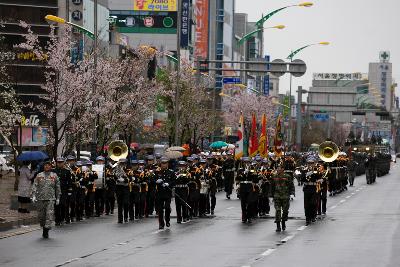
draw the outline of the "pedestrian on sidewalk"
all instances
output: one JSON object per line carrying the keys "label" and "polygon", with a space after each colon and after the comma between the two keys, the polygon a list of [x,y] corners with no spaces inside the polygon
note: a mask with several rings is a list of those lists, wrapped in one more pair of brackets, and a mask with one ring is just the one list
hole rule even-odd
{"label": "pedestrian on sidewalk", "polygon": [[30,162],[26,161],[22,162],[22,166],[19,170],[18,194],[18,198],[19,206],[18,212],[23,213],[29,213],[28,206],[28,204],[32,201],[30,200],[31,190],[32,184],[34,176],[35,173],[29,168]]}
{"label": "pedestrian on sidewalk", "polygon": [[40,225],[43,229],[43,238],[48,238],[49,231],[54,223],[54,204],[59,205],[60,197],[61,193],[60,182],[57,174],[51,171],[52,167],[50,160],[44,163],[44,171],[39,173],[36,177],[33,184],[32,191],[32,201],[36,203]]}

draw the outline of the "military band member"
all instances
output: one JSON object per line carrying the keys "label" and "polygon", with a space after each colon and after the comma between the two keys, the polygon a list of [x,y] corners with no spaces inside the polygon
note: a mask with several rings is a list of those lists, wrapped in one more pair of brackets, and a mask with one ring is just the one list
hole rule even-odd
{"label": "military band member", "polygon": [[139,219],[140,209],[140,188],[141,190],[140,183],[140,175],[138,161],[136,160],[132,160],[131,163],[131,173],[132,171],[130,178],[130,188],[129,209],[129,215],[130,221],[133,221],[134,219],[138,220]]}
{"label": "military band member", "polygon": [[77,179],[76,186],[76,220],[79,221],[83,220],[85,206],[86,188],[87,179],[85,179],[82,169],[83,166],[81,161],[77,161],[76,164],[77,169],[76,170],[76,175]]}
{"label": "military band member", "polygon": [[143,218],[145,215],[146,208],[146,204],[148,188],[148,183],[146,175],[145,165],[145,161],[143,160],[139,160],[138,162],[139,168],[138,166],[139,176],[140,190],[139,209],[139,219]]}
{"label": "military band member", "polygon": [[242,161],[242,165],[238,170],[237,179],[237,183],[239,183],[239,193],[241,204],[242,218],[242,222],[245,223],[247,222],[250,223],[252,222],[252,218],[249,204],[250,196],[253,190],[252,178],[249,174],[250,170],[250,162],[249,158],[243,156]]}
{"label": "military band member", "polygon": [[199,216],[201,217],[205,217],[207,212],[207,205],[209,197],[209,182],[207,179],[207,160],[205,159],[200,159],[199,164],[200,162],[200,172],[198,182],[200,196],[199,199]]}
{"label": "military band member", "polygon": [[200,169],[195,163],[195,159],[192,157],[188,157],[187,160],[189,164],[188,169],[189,174],[190,172],[190,178],[188,184],[189,191],[188,200],[188,204],[193,208],[189,210],[189,215],[190,219],[191,219],[198,216],[199,204],[200,193],[199,188],[199,182],[198,184],[200,173],[201,173]]}
{"label": "military band member", "polygon": [[156,185],[155,172],[157,168],[156,164],[155,163],[154,158],[152,155],[148,155],[150,156],[147,156],[147,163],[145,168],[146,170],[145,172],[146,178],[148,185],[148,189],[146,197],[146,207],[145,216],[148,217],[149,215],[153,215],[153,214],[155,207],[155,189]]}
{"label": "military band member", "polygon": [[169,161],[167,158],[160,158],[160,168],[157,172],[156,191],[156,208],[158,215],[159,229],[164,229],[165,226],[170,228],[170,224],[171,204],[172,194],[173,182],[175,178],[174,173],[171,169],[168,169],[168,165]]}
{"label": "military band member", "polygon": [[304,202],[304,206],[306,221],[306,225],[308,225],[312,222],[315,222],[317,213],[317,183],[320,178],[321,178],[319,173],[318,166],[313,162],[314,164],[310,166],[307,173],[305,177],[305,181],[303,182]]}
{"label": "military band member", "polygon": [[114,174],[113,176],[112,167],[109,162],[105,167],[105,211],[106,215],[113,214],[114,212],[115,201],[116,185],[116,180]]}
{"label": "military band member", "polygon": [[66,163],[65,167],[71,174],[71,178],[73,183],[72,190],[70,205],[70,216],[69,216],[72,223],[76,218],[76,199],[78,178],[77,175],[78,167],[76,167],[76,160],[75,156],[71,155],[68,155],[66,159]]}
{"label": "military band member", "polygon": [[235,164],[232,153],[228,152],[226,156],[226,158],[222,165],[222,169],[224,178],[224,186],[226,194],[226,198],[229,199],[232,193],[233,186],[234,184],[234,180]]}
{"label": "military band member", "polygon": [[175,191],[175,201],[177,217],[177,223],[186,222],[187,222],[189,218],[188,213],[188,209],[187,205],[188,197],[189,190],[187,185],[190,179],[190,173],[187,172],[187,168],[186,163],[185,161],[179,161],[178,164],[178,171],[176,174],[174,183]]}
{"label": "military band member", "polygon": [[[105,186],[106,188],[105,179],[105,175],[106,175],[105,171],[105,167],[104,168],[103,179],[98,179],[95,182],[96,187],[95,192],[95,207],[96,217],[98,217],[104,213],[105,201],[105,197],[106,191]],[[105,166],[105,157],[99,156],[96,159],[96,164]]]}
{"label": "military band member", "polygon": [[43,238],[49,238],[49,231],[53,225],[54,219],[54,204],[58,205],[60,201],[61,191],[59,178],[58,178],[57,174],[51,171],[51,161],[44,162],[44,171],[39,173],[36,177],[33,184],[32,191],[32,201],[36,203],[40,225],[43,229]]}
{"label": "military band member", "polygon": [[269,214],[270,210],[269,198],[270,194],[270,182],[272,175],[272,170],[270,170],[268,165],[269,165],[268,159],[263,159],[262,164],[262,165],[259,171],[259,175],[261,179],[260,191],[259,208],[259,215],[262,216]]}
{"label": "military band member", "polygon": [[92,161],[87,161],[83,167],[83,172],[84,176],[86,189],[85,202],[85,212],[86,218],[88,218],[92,217],[94,212],[95,196],[96,187],[95,186],[95,182],[98,178],[98,177],[97,173],[92,170]]}
{"label": "military band member", "polygon": [[73,186],[74,186],[72,178],[71,172],[65,168],[65,159],[59,156],[56,160],[56,167],[53,172],[56,173],[59,178],[61,191],[60,201],[59,205],[55,205],[55,219],[56,225],[59,225],[65,221],[66,225],[70,223],[70,211],[69,209],[71,205],[70,203],[73,201],[72,196]]}
{"label": "military band member", "polygon": [[117,166],[113,169],[113,173],[116,179],[116,190],[118,209],[118,223],[128,222],[128,217],[129,195],[129,179],[126,173],[127,161],[127,159],[120,159],[118,162]]}
{"label": "military band member", "polygon": [[286,229],[286,221],[288,220],[288,216],[290,204],[290,196],[295,194],[295,189],[293,181],[289,175],[284,172],[284,167],[282,162],[277,162],[277,173],[272,177],[271,190],[272,195],[274,200],[274,205],[276,212],[275,216],[275,220],[277,227],[276,231],[279,232]]}
{"label": "military band member", "polygon": [[356,176],[356,169],[358,164],[357,163],[354,159],[353,157],[350,157],[348,162],[347,163],[347,168],[349,180],[350,187],[352,187],[354,185],[354,181]]}

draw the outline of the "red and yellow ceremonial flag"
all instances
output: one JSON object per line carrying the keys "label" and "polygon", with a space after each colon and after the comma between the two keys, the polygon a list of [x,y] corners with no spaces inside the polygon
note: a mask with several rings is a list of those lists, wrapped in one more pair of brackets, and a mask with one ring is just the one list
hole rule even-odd
{"label": "red and yellow ceremonial flag", "polygon": [[253,157],[257,155],[258,149],[258,139],[257,134],[256,117],[254,113],[253,112],[252,118],[252,122],[250,135],[249,140],[249,146],[248,153],[249,151],[249,156]]}
{"label": "red and yellow ceremonial flag", "polygon": [[267,123],[266,114],[264,114],[262,115],[261,126],[261,135],[259,141],[258,151],[261,157],[265,158],[268,157],[268,144],[267,127]]}
{"label": "red and yellow ceremonial flag", "polygon": [[274,147],[273,147],[275,155],[278,157],[281,157],[283,152],[284,147],[283,146],[283,142],[282,125],[282,115],[280,114],[277,119],[276,129],[275,134],[274,143]]}
{"label": "red and yellow ceremonial flag", "polygon": [[238,134],[238,141],[236,142],[235,151],[235,159],[239,160],[242,156],[243,158],[244,147],[243,137],[244,131],[244,121],[243,114],[241,114],[239,120],[239,124],[238,131],[237,136]]}

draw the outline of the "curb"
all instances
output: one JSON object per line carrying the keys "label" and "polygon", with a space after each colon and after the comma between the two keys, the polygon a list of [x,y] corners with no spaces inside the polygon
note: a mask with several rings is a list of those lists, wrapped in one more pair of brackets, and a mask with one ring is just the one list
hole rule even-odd
{"label": "curb", "polygon": [[25,218],[11,221],[0,222],[0,232],[11,230],[11,229],[20,227],[24,225],[30,225],[37,224],[38,222],[38,217],[34,216],[34,217]]}

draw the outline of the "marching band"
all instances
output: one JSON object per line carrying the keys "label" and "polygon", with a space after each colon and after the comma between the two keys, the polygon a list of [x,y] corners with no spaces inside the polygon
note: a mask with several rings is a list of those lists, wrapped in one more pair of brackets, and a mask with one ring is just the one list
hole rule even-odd
{"label": "marching band", "polygon": [[[215,216],[216,198],[217,192],[225,190],[227,200],[231,198],[232,193],[235,188],[241,204],[241,222],[250,224],[255,218],[269,216],[271,199],[275,208],[276,231],[285,231],[288,218],[290,202],[295,196],[294,182],[303,189],[306,226],[312,223],[319,217],[326,215],[327,196],[333,196],[347,189],[347,185],[353,186],[356,170],[359,163],[354,160],[354,156],[341,152],[333,142],[327,141],[320,145],[318,153],[286,153],[281,157],[276,157],[272,154],[265,158],[258,156],[253,158],[243,157],[237,162],[231,152],[193,155],[176,163],[176,171],[172,169],[171,160],[165,157],[155,156],[147,156],[146,160],[127,160],[127,146],[122,141],[115,141],[110,144],[107,158],[100,156],[96,158],[96,166],[89,161],[83,163],[70,156],[56,159],[56,165],[53,171],[59,178],[61,191],[60,201],[55,207],[56,226],[92,217],[113,214],[115,199],[117,203],[118,223],[126,223],[146,218],[156,213],[159,223],[159,229],[170,227],[171,203],[174,197],[177,223],[184,223],[199,217]],[[364,164],[367,175],[367,183],[373,183],[376,171],[375,161],[371,154],[366,157]],[[100,173],[92,168],[99,165],[104,167]]]}

